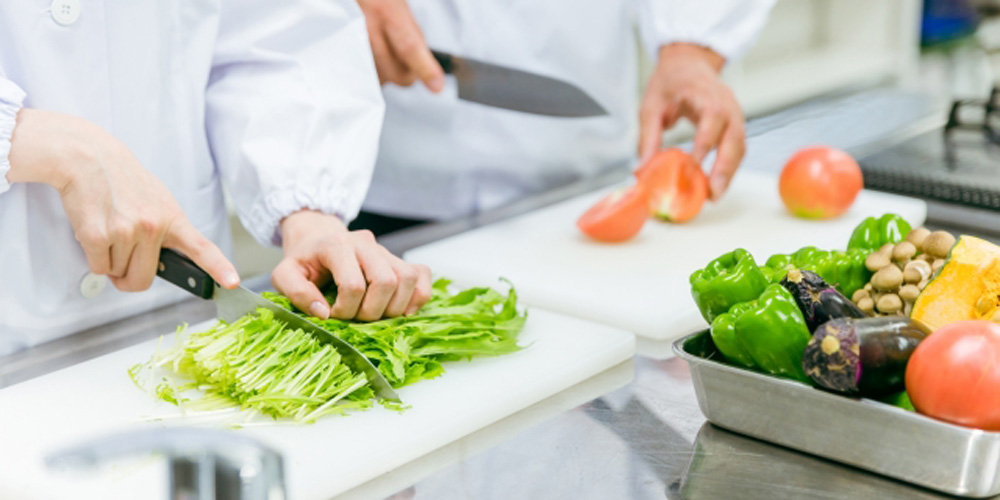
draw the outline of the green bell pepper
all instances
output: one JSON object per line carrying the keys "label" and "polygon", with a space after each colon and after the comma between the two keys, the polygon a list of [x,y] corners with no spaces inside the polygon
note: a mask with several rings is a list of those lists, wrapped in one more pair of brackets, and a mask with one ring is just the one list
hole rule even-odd
{"label": "green bell pepper", "polygon": [[704,268],[694,272],[690,277],[691,293],[703,317],[710,323],[719,315],[725,313],[735,304],[755,299],[763,292],[769,282],[749,252],[744,249],[737,249],[713,260]]}
{"label": "green bell pepper", "polygon": [[791,269],[801,269],[813,271],[848,297],[869,282],[872,274],[865,266],[865,260],[868,254],[868,250],[858,249],[853,249],[846,251],[825,251],[809,246],[788,255],[784,254],[777,254],[770,257],[762,269],[770,283],[778,283]]}
{"label": "green bell pepper", "polygon": [[905,239],[911,229],[910,224],[900,216],[892,213],[886,213],[881,218],[868,217],[857,226],[852,233],[847,248],[852,249],[858,248],[873,251],[878,249],[887,243],[897,243]]}
{"label": "green bell pepper", "polygon": [[711,336],[718,350],[732,363],[771,374],[806,382],[810,382],[802,367],[803,352],[811,337],[803,316],[791,294],[779,284],[773,284],[768,286],[758,299],[733,306],[729,311],[716,317],[711,326]]}

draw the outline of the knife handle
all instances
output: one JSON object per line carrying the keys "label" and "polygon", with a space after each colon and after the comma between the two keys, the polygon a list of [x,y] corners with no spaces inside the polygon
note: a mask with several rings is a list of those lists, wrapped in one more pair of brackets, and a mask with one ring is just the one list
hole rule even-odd
{"label": "knife handle", "polygon": [[171,249],[163,248],[161,250],[156,274],[161,278],[203,299],[211,299],[214,294],[215,282],[209,275],[188,258]]}
{"label": "knife handle", "polygon": [[435,59],[441,66],[445,74],[449,74],[453,73],[454,66],[453,61],[453,57],[451,54],[434,50],[431,50],[432,54]]}

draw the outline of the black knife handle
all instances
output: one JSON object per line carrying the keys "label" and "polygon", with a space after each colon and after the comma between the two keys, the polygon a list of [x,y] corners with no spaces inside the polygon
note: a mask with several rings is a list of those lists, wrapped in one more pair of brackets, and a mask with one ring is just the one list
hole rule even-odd
{"label": "black knife handle", "polygon": [[203,299],[209,299],[213,297],[215,283],[208,273],[199,268],[194,262],[174,250],[163,248],[160,253],[157,271],[157,276]]}
{"label": "black knife handle", "polygon": [[453,73],[454,66],[453,63],[453,59],[451,54],[438,51],[434,50],[431,50],[432,54],[435,59],[441,66],[445,74],[449,74]]}

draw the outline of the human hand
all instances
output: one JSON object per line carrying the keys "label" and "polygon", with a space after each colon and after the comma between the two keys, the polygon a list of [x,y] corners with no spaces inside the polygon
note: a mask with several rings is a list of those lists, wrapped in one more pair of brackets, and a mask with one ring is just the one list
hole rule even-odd
{"label": "human hand", "polygon": [[172,248],[185,254],[223,286],[230,288],[237,286],[240,280],[235,269],[218,247],[195,229],[165,186],[139,163],[126,146],[97,125],[78,117],[33,109],[23,109],[19,112],[11,143],[9,182],[37,182],[49,184],[59,192],[65,212],[86,255],[90,272],[108,276],[116,288],[123,291],[140,291],[149,288],[155,276],[161,248]]}
{"label": "human hand", "polygon": [[381,83],[393,83],[403,86],[409,86],[419,79],[430,91],[437,93],[444,89],[444,72],[431,53],[415,20],[405,0],[358,0],[358,4],[365,17],[377,71]]}
{"label": "human hand", "polygon": [[[415,314],[431,297],[431,272],[426,266],[407,263],[392,254],[378,243],[370,230],[350,231],[337,217],[307,210],[288,215],[281,223],[284,257],[272,273],[272,283],[276,290],[288,297],[297,308],[319,318],[357,319],[365,321],[374,321],[382,318]],[[331,309],[319,288],[331,280],[337,285],[337,297]]]}
{"label": "human hand", "polygon": [[725,61],[721,56],[707,48],[690,44],[678,43],[665,46],[660,49],[658,62],[641,104],[639,154],[643,163],[659,149],[663,132],[673,126],[682,116],[691,121],[697,128],[692,155],[700,164],[712,149],[718,148],[716,159],[710,174],[710,195],[713,200],[720,198],[727,188],[745,153],[745,121],[739,105],[731,91],[718,75]]}

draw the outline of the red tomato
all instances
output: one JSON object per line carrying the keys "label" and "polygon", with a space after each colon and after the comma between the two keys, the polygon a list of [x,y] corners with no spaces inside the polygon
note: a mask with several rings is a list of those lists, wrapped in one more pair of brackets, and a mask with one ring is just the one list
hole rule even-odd
{"label": "red tomato", "polygon": [[693,219],[700,211],[709,193],[708,181],[699,164],[689,155],[680,149],[670,148],[658,152],[635,173],[638,180],[650,193],[650,211],[652,215],[665,220],[682,223]]}
{"label": "red tomato", "polygon": [[585,212],[577,221],[577,225],[581,231],[593,239],[606,242],[620,242],[628,240],[638,234],[648,217],[648,193],[639,185],[635,185],[629,188],[616,192],[606,197]]}
{"label": "red tomato", "polygon": [[796,216],[811,219],[826,219],[838,217],[848,210],[863,186],[863,177],[862,172],[856,161],[845,152],[830,147],[812,147],[800,150],[791,157],[783,169],[779,182],[780,195],[787,209]]}
{"label": "red tomato", "polygon": [[972,320],[952,323],[938,329],[918,346],[908,362],[906,372],[906,389],[915,407],[919,412],[938,419],[965,426],[994,431],[1000,430],[1000,326],[989,321]]}

